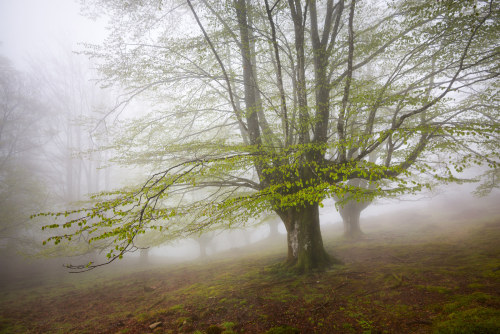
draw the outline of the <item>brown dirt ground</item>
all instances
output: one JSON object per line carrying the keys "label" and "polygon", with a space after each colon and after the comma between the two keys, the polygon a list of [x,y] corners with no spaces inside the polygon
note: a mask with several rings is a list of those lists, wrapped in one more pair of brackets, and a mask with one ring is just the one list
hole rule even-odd
{"label": "brown dirt ground", "polygon": [[[366,227],[367,236],[358,242],[350,242],[338,237],[326,238],[325,243],[330,253],[343,261],[343,265],[306,275],[296,275],[282,269],[280,265],[284,259],[282,251],[284,240],[262,242],[253,246],[254,252],[240,258],[212,258],[208,263],[197,262],[164,266],[128,273],[121,267],[114,273],[98,276],[73,276],[33,288],[25,287],[9,290],[0,290],[0,333],[195,333],[221,333],[264,333],[274,327],[287,325],[296,328],[301,333],[427,333],[439,330],[439,325],[465,312],[492,312],[497,318],[500,307],[500,216],[490,216],[477,223],[471,224],[468,215],[453,218],[451,222],[441,224],[442,217],[425,216],[416,216],[421,223],[415,224],[410,218],[404,220],[404,230],[387,230],[382,226],[390,220],[387,216],[372,220]],[[154,322],[162,322],[154,331],[148,327]],[[325,230],[324,234],[336,234],[336,230]]]}

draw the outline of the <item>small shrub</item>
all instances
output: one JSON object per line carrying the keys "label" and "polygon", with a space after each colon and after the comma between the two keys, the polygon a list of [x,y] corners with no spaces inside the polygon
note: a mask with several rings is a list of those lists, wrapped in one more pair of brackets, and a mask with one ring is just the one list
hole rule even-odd
{"label": "small shrub", "polygon": [[452,291],[450,288],[439,286],[421,285],[417,285],[418,288],[426,290],[430,292],[435,292],[443,294],[447,294],[451,292]]}

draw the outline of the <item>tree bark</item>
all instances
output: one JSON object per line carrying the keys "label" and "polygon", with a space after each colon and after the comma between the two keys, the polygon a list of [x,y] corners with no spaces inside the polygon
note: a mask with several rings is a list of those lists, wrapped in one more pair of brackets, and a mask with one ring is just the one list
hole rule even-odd
{"label": "tree bark", "polygon": [[253,66],[251,60],[252,59],[251,54],[249,32],[248,28],[246,4],[245,0],[236,0],[235,5],[241,41],[241,53],[243,64],[244,97],[246,108],[246,118],[249,137],[251,145],[261,145],[260,127],[258,115],[258,106],[255,87],[256,87],[253,74]]}
{"label": "tree bark", "polygon": [[[305,50],[305,28],[303,22],[305,18],[300,1],[288,0],[293,22],[295,34],[295,43],[297,67],[296,74],[297,74],[296,81],[297,99],[298,103],[299,119],[298,128],[299,140],[299,144],[305,144],[310,142],[309,128],[310,124],[309,119],[309,110],[308,106],[307,89],[306,63]],[[307,1],[304,11],[307,12]]]}
{"label": "tree bark", "polygon": [[288,256],[287,256],[286,265],[292,267],[299,272],[308,272],[315,269],[323,269],[334,263],[339,263],[339,261],[332,258],[328,255],[324,248],[320,228],[318,203],[300,207],[289,208],[284,212],[278,212],[284,223],[287,231]]}
{"label": "tree bark", "polygon": [[[360,228],[360,216],[361,212],[369,206],[372,202],[372,200],[366,199],[363,201],[359,201],[352,200],[348,201],[345,205],[339,208],[339,212],[343,220],[344,228],[344,237],[351,239],[358,239],[364,234]],[[353,179],[347,182],[349,185],[361,188],[368,189],[374,189],[376,185],[371,184],[367,181],[362,179]],[[369,162],[375,163],[377,159],[377,152],[375,151],[369,154]],[[339,197],[334,197],[335,201],[339,201]]]}

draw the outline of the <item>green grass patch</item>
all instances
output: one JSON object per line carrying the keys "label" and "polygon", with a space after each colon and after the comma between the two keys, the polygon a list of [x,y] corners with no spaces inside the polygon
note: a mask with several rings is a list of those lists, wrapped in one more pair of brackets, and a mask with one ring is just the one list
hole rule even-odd
{"label": "green grass patch", "polygon": [[5,318],[0,316],[0,333],[2,334],[15,333],[20,333],[27,332],[26,328],[21,324],[20,324],[14,319]]}
{"label": "green grass patch", "polygon": [[481,292],[476,292],[466,295],[458,295],[454,296],[454,300],[442,306],[442,315],[436,323],[434,327],[435,333],[444,334],[467,333],[479,333],[483,334],[496,333],[500,333],[500,298],[492,295]]}
{"label": "green grass patch", "polygon": [[168,310],[168,312],[179,313],[185,312],[184,311],[184,305],[182,304],[178,304],[171,306]]}
{"label": "green grass patch", "polygon": [[460,334],[464,333],[473,334],[496,334],[500,333],[500,310],[482,307],[478,307],[469,309],[461,311],[453,312],[447,316],[446,320],[441,321],[436,324],[434,329],[434,333],[439,334]]}
{"label": "green grass patch", "polygon": [[469,283],[467,287],[471,289],[479,289],[484,287],[486,285],[479,283]]}
{"label": "green grass patch", "polygon": [[300,331],[297,329],[293,327],[289,326],[280,326],[278,327],[274,327],[265,332],[265,334],[300,334]]}
{"label": "green grass patch", "polygon": [[296,301],[298,298],[298,296],[290,291],[289,291],[287,286],[275,286],[268,292],[264,298],[264,299],[281,302],[282,303],[286,303]]}
{"label": "green grass patch", "polygon": [[431,292],[433,292],[443,294],[449,294],[453,291],[450,288],[441,286],[423,285],[417,285],[417,288]]}

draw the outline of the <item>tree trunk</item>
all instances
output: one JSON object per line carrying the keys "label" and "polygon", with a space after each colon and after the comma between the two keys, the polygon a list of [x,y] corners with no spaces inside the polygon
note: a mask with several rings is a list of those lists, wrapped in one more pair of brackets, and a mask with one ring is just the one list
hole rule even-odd
{"label": "tree trunk", "polygon": [[279,236],[279,226],[280,222],[277,220],[273,220],[269,222],[269,224],[270,232],[268,237],[271,238],[275,238]]}
{"label": "tree trunk", "polygon": [[207,256],[207,249],[212,239],[212,236],[210,235],[202,234],[197,240],[199,247],[200,252],[199,257],[201,259],[205,259]]}
{"label": "tree trunk", "polygon": [[149,248],[141,248],[140,251],[140,262],[141,264],[145,264],[149,263]]}
{"label": "tree trunk", "polygon": [[279,213],[285,224],[287,231],[288,254],[286,264],[300,272],[307,272],[316,269],[322,269],[333,263],[339,263],[328,255],[324,248],[320,228],[318,204],[316,203],[305,207],[299,207],[291,208],[283,212]]}
{"label": "tree trunk", "polygon": [[[365,198],[364,200],[358,201],[352,199],[347,201],[345,205],[339,208],[339,212],[343,220],[344,228],[344,237],[351,239],[359,239],[363,234],[360,228],[360,213],[372,203],[372,199]],[[362,179],[353,179],[347,182],[351,186],[361,189],[375,189],[375,184],[374,184]],[[369,162],[375,162],[377,158],[377,152],[372,152],[369,156]],[[339,201],[339,197],[334,197],[335,201]],[[351,197],[353,195],[348,193],[347,198]]]}
{"label": "tree trunk", "polygon": [[367,207],[367,204],[363,202],[359,202],[351,201],[344,206],[339,209],[339,212],[343,220],[344,228],[344,237],[351,239],[359,239],[363,234],[360,228],[360,217],[361,211]]}

